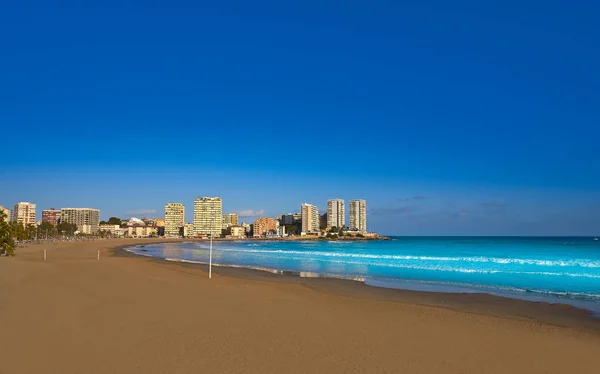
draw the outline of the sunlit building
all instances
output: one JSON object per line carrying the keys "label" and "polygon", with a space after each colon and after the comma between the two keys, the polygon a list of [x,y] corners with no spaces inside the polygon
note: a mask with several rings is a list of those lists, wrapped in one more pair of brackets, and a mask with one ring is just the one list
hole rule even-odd
{"label": "sunlit building", "polygon": [[328,200],[327,217],[327,228],[331,229],[333,227],[340,228],[345,227],[345,204],[344,200],[340,199],[334,199]]}
{"label": "sunlit building", "polygon": [[60,224],[61,214],[61,210],[55,210],[54,208],[50,208],[52,209],[42,211],[42,222],[45,222],[52,225],[52,226],[56,227],[59,222]]}
{"label": "sunlit building", "polygon": [[18,222],[26,226],[30,224],[36,224],[36,204],[32,204],[28,202],[20,202],[14,205],[12,217],[12,221]]}
{"label": "sunlit building", "polygon": [[100,214],[100,210],[91,208],[62,208],[60,222],[65,223],[73,224],[77,226],[77,231],[84,234],[93,234],[97,232],[99,228]]}
{"label": "sunlit building", "polygon": [[304,233],[312,233],[319,232],[320,217],[319,215],[318,208],[315,206],[307,203],[301,204],[301,209],[302,231]]}
{"label": "sunlit building", "polygon": [[194,202],[194,226],[196,235],[210,235],[214,237],[218,237],[221,235],[223,224],[222,201],[220,197],[198,197]]}
{"label": "sunlit building", "polygon": [[179,203],[169,203],[165,205],[164,232],[164,236],[169,237],[179,237],[181,228],[183,228],[185,221],[185,208],[183,204]]}
{"label": "sunlit building", "polygon": [[358,231],[362,233],[367,233],[367,221],[366,200],[350,200],[350,230],[354,231]]}
{"label": "sunlit building", "polygon": [[266,235],[269,233],[276,233],[278,228],[279,224],[277,220],[272,218],[263,217],[258,219],[254,222],[254,226],[253,237],[261,237]]}

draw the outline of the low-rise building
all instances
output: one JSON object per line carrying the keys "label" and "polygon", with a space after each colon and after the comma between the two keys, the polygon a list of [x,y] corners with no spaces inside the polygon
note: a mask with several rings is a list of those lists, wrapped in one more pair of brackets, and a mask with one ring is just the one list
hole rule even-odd
{"label": "low-rise building", "polygon": [[242,222],[242,224],[240,226],[244,227],[246,236],[247,235],[249,235],[252,230],[252,225],[244,222]]}
{"label": "low-rise building", "polygon": [[186,237],[194,237],[195,235],[195,231],[194,224],[192,223],[185,223],[184,225],[184,229],[183,236]]}
{"label": "low-rise building", "polygon": [[277,232],[278,236],[283,237],[287,236],[286,231],[286,230],[285,226],[281,225],[277,228]]}
{"label": "low-rise building", "polygon": [[157,230],[155,227],[143,226],[131,226],[127,227],[127,235],[130,237],[135,237],[139,238],[146,237],[150,237],[157,236]]}
{"label": "low-rise building", "polygon": [[234,238],[242,238],[246,237],[246,228],[240,225],[236,225],[234,226],[230,226],[231,233],[230,236]]}

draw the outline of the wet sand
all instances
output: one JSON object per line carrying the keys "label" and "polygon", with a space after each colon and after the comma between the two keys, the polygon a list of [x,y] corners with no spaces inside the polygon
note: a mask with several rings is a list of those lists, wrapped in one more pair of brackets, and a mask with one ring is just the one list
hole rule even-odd
{"label": "wet sand", "polygon": [[[122,246],[158,241],[132,239],[33,245],[19,249],[16,258],[0,257],[0,373],[195,373],[209,371],[217,373],[393,372],[414,373],[597,373],[600,366],[600,322],[583,311],[569,306],[530,302],[479,294],[440,294],[373,288],[357,282],[331,279],[284,276],[245,269],[213,267],[213,279],[207,279],[206,266],[176,263],[133,255],[117,249]],[[43,262],[43,249],[48,249],[48,260]]]}

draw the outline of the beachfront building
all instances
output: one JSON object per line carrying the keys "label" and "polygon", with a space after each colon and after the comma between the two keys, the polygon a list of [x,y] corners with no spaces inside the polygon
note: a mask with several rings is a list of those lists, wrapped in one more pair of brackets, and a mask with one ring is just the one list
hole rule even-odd
{"label": "beachfront building", "polygon": [[164,232],[164,237],[180,237],[180,230],[184,227],[185,215],[185,208],[183,204],[179,203],[169,203],[165,205]]}
{"label": "beachfront building", "polygon": [[235,225],[238,225],[238,214],[234,213],[225,213],[227,214],[223,214],[223,224],[222,228],[225,229]]}
{"label": "beachfront building", "polygon": [[244,226],[238,225],[233,225],[235,226],[230,226],[230,236],[233,238],[245,238],[246,236],[246,229]]}
{"label": "beachfront building", "polygon": [[242,226],[244,228],[245,232],[246,235],[250,235],[249,234],[252,230],[252,225],[244,222],[243,222],[239,225]]}
{"label": "beachfront building", "polygon": [[319,215],[318,208],[315,206],[307,203],[301,204],[302,233],[312,233],[319,232],[320,217]]}
{"label": "beachfront building", "polygon": [[254,226],[253,237],[260,237],[265,236],[269,233],[277,233],[277,227],[279,226],[279,222],[275,219],[271,218],[263,217],[258,219],[254,222]]}
{"label": "beachfront building", "polygon": [[287,236],[286,231],[286,230],[285,226],[279,226],[277,229],[277,235],[281,237],[283,237]]}
{"label": "beachfront building", "polygon": [[50,224],[55,227],[60,223],[61,215],[62,214],[60,209],[58,210],[53,209],[55,208],[50,208],[52,209],[42,211],[42,222],[45,222]]}
{"label": "beachfront building", "polygon": [[101,231],[104,233],[109,233],[111,236],[116,237],[122,237],[125,235],[126,229],[121,229],[120,225],[108,224],[100,224],[99,227],[99,231]]}
{"label": "beachfront building", "polygon": [[32,204],[28,202],[20,202],[14,205],[12,217],[12,221],[18,222],[26,226],[30,224],[36,224],[36,204]]}
{"label": "beachfront building", "polygon": [[194,224],[192,223],[185,223],[183,229],[183,236],[186,237],[194,237],[195,235],[195,231]]}
{"label": "beachfront building", "polygon": [[194,203],[194,219],[195,235],[210,235],[213,237],[220,237],[223,225],[222,199],[218,197],[198,197]]}
{"label": "beachfront building", "polygon": [[350,200],[350,231],[357,231],[363,233],[367,233],[367,223],[366,200]]}
{"label": "beachfront building", "polygon": [[11,221],[11,210],[2,206],[0,206],[0,212],[4,213],[5,215],[4,221],[7,222]]}
{"label": "beachfront building", "polygon": [[84,234],[94,234],[99,230],[100,210],[91,208],[62,208],[60,222],[65,223],[73,224],[77,226],[77,231]]}
{"label": "beachfront building", "polygon": [[337,228],[341,228],[345,227],[345,204],[344,200],[340,199],[334,199],[328,200],[327,221],[327,228],[331,229],[333,227]]}
{"label": "beachfront building", "polygon": [[145,226],[129,226],[131,227],[127,227],[127,236],[131,238],[136,237],[134,238],[156,237],[157,235],[157,230],[155,227]]}

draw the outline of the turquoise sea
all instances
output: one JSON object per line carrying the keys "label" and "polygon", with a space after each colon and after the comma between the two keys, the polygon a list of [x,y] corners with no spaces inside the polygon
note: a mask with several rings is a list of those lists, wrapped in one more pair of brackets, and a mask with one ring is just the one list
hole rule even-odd
{"label": "turquoise sea", "polygon": [[[444,292],[484,292],[504,296],[531,300],[566,303],[600,313],[600,242],[590,237],[394,237],[388,241],[298,241],[294,242],[262,241],[213,242],[213,264],[309,273],[313,275],[346,278],[358,278],[373,286]],[[208,263],[209,242],[201,242],[169,243],[130,247],[125,249],[134,253],[161,258]]]}

